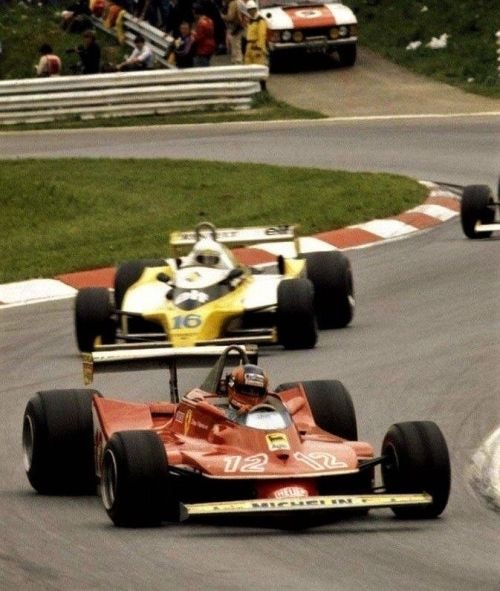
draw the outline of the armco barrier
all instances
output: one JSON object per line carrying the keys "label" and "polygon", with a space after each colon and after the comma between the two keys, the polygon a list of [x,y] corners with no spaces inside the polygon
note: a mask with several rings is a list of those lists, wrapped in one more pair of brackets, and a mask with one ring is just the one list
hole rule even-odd
{"label": "armco barrier", "polygon": [[[134,42],[135,36],[139,34],[143,35],[152,49],[156,63],[166,67],[171,67],[165,58],[172,45],[172,38],[167,37],[164,32],[150,24],[146,21],[133,16],[127,12],[123,11],[122,25],[123,35],[123,42],[131,47],[135,47]],[[116,27],[108,27],[103,19],[92,17],[92,21],[94,26],[111,35],[119,39],[119,36]]]}
{"label": "armco barrier", "polygon": [[220,67],[160,70],[27,79],[7,81],[0,81],[0,124],[15,124],[29,122],[45,122],[79,117],[86,118],[158,114],[217,108],[243,109],[251,107],[252,97],[261,90],[260,82],[268,77],[268,67],[256,66],[224,66]]}

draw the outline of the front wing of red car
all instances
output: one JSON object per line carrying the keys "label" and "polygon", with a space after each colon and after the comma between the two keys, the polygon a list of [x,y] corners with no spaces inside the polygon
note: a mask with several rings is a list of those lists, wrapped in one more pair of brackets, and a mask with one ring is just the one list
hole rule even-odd
{"label": "front wing of red car", "polygon": [[432,503],[432,497],[425,493],[414,493],[388,494],[382,493],[359,495],[336,495],[299,497],[284,499],[255,499],[209,503],[181,504],[181,521],[193,516],[208,516],[234,514],[249,514],[304,511],[359,509],[386,508],[405,505],[407,506],[424,505]]}

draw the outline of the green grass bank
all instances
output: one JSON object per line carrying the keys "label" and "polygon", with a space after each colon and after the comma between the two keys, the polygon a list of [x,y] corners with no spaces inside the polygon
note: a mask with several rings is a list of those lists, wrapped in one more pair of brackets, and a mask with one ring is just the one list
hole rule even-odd
{"label": "green grass bank", "polygon": [[111,265],[132,258],[168,256],[168,235],[171,230],[190,229],[199,221],[208,220],[220,227],[269,224],[300,224],[301,236],[399,213],[422,202],[428,191],[414,180],[391,174],[355,173],[265,165],[163,160],[75,160],[56,160],[0,161],[0,231],[3,247],[0,269],[0,283],[39,277],[51,277],[60,273]]}
{"label": "green grass bank", "polygon": [[[495,33],[500,30],[500,6],[497,0],[345,0],[357,14],[359,22],[360,42],[395,62],[413,71],[477,94],[500,98],[500,79],[498,70],[497,49]],[[449,35],[446,48],[432,49],[426,46],[433,37],[439,38],[444,33]],[[406,50],[408,44],[418,41],[422,43],[416,50]]]}

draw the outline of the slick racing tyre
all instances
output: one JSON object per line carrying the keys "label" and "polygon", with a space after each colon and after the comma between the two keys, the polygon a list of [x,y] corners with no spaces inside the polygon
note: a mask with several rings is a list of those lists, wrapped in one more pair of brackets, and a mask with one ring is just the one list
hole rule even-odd
{"label": "slick racing tyre", "polygon": [[[315,380],[302,382],[303,387],[315,422],[318,426],[329,433],[350,441],[356,441],[358,438],[357,423],[354,406],[350,395],[344,385],[338,380]],[[325,477],[318,479],[317,485],[320,494],[366,494],[372,491],[374,471],[372,467],[352,475],[337,475],[333,477]],[[277,391],[288,389],[296,384],[289,383],[278,386]],[[366,514],[366,510],[355,512],[359,514]]]}
{"label": "slick racing tyre", "polygon": [[102,396],[94,390],[67,390],[40,391],[29,400],[24,413],[22,434],[23,462],[29,481],[35,490],[43,494],[95,494],[97,485],[94,455],[92,412],[92,399],[94,395]]}
{"label": "slick racing tyre", "polygon": [[433,421],[414,421],[394,424],[389,429],[383,441],[382,448],[382,454],[385,459],[382,465],[382,476],[385,488],[387,493],[420,493],[425,492],[431,495],[433,499],[431,505],[401,506],[391,508],[397,517],[410,519],[427,518],[434,518],[440,515],[445,508],[449,499],[451,475],[449,455],[447,445],[443,435],[439,428]]}
{"label": "slick racing tyre", "polygon": [[312,283],[306,279],[289,279],[279,282],[277,293],[277,302],[276,323],[279,342],[287,349],[306,349],[313,348],[317,341],[317,327],[314,309],[314,296]]}
{"label": "slick racing tyre", "polygon": [[352,272],[349,259],[343,253],[336,251],[322,252],[308,253],[303,255],[306,260],[307,275],[314,287],[314,306],[318,323],[319,329],[343,328],[351,322],[354,312],[354,293]]}
{"label": "slick racing tyre", "polygon": [[75,302],[75,330],[77,343],[78,347],[81,352],[90,352],[94,350],[96,339],[100,338],[102,344],[110,344],[115,342],[116,338],[116,323],[113,317],[113,308],[108,289],[104,288],[85,288],[78,291]]}
{"label": "slick racing tyre", "polygon": [[164,267],[166,263],[164,259],[142,259],[121,264],[118,268],[116,273],[114,282],[115,296],[115,304],[117,309],[121,310],[124,297],[126,292],[133,284],[137,282],[147,267]]}
{"label": "slick racing tyre", "polygon": [[462,228],[465,235],[471,239],[479,239],[491,237],[492,232],[476,232],[475,228],[477,223],[486,224],[493,223],[495,218],[494,199],[492,190],[487,185],[471,185],[465,187],[463,193],[461,203],[461,212],[460,210]]}
{"label": "slick racing tyre", "polygon": [[[358,437],[357,423],[355,411],[352,399],[348,391],[339,380],[312,380],[301,382],[315,422],[323,430],[347,440],[356,441]],[[277,392],[291,388],[296,383],[285,383],[277,387]]]}
{"label": "slick racing tyre", "polygon": [[109,516],[115,525],[125,527],[159,526],[163,520],[177,520],[179,513],[179,504],[171,484],[164,445],[156,433],[148,430],[135,430],[115,432],[106,445],[103,456],[101,486],[102,501]]}

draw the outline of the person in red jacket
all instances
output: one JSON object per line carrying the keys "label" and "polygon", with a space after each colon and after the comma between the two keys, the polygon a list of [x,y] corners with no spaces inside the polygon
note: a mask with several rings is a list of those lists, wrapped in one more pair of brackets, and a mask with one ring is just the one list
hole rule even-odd
{"label": "person in red jacket", "polygon": [[193,12],[195,19],[195,26],[193,34],[193,67],[202,67],[209,66],[211,58],[215,51],[216,45],[214,35],[214,23],[205,13],[204,7],[200,3],[196,3],[193,7]]}

